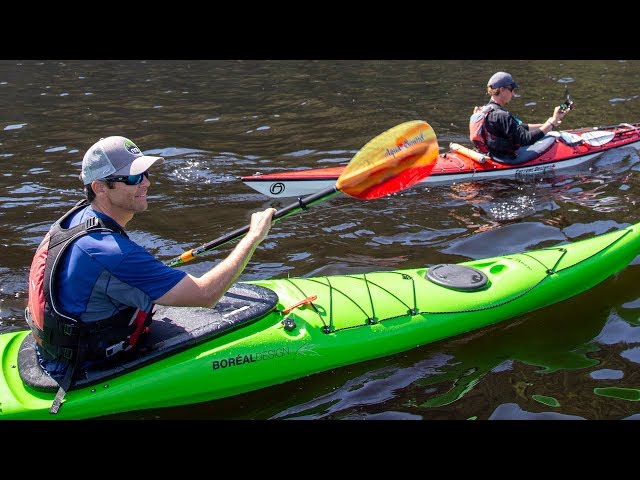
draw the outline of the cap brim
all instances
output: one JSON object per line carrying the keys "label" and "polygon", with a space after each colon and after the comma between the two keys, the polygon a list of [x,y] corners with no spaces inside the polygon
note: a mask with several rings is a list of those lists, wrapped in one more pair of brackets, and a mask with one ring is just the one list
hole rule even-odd
{"label": "cap brim", "polygon": [[146,171],[153,165],[157,163],[162,163],[165,159],[162,157],[150,156],[142,155],[144,156],[137,157],[132,163],[121,169],[116,171],[111,174],[112,176],[116,176],[137,175]]}
{"label": "cap brim", "polygon": [[500,82],[495,86],[490,85],[492,84],[488,84],[487,87],[495,89],[500,88],[511,87],[515,88],[519,88],[519,86],[514,80],[513,82],[507,83],[500,83]]}

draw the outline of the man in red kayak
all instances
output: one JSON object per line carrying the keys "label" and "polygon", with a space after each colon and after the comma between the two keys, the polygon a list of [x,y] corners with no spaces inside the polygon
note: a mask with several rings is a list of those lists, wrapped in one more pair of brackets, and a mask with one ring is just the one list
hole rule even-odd
{"label": "man in red kayak", "polygon": [[[516,96],[516,90],[519,86],[510,73],[499,71],[490,78],[487,85],[487,93],[491,98],[490,102],[482,107],[475,107],[474,112],[470,119],[470,139],[478,151],[490,154],[493,159],[507,163],[521,163],[529,160],[540,154],[553,143],[553,138],[542,140],[546,134],[561,123],[569,109],[558,106],[554,109],[553,115],[542,124],[525,124],[506,109],[507,104]],[[528,147],[541,140],[543,141],[534,147]]]}
{"label": "man in red kayak", "polygon": [[150,185],[149,169],[164,158],[143,154],[131,140],[121,136],[112,136],[100,140],[91,147],[84,156],[80,178],[87,196],[53,225],[38,248],[31,266],[29,281],[29,298],[25,316],[35,338],[40,362],[44,370],[54,378],[65,378],[59,383],[63,390],[71,384],[75,370],[109,362],[117,353],[131,349],[151,322],[151,314],[154,304],[173,306],[210,307],[217,303],[243,271],[257,247],[268,234],[275,209],[271,208],[252,214],[249,231],[226,258],[199,277],[167,266],[127,236],[125,228],[134,215],[147,209],[147,196]]}

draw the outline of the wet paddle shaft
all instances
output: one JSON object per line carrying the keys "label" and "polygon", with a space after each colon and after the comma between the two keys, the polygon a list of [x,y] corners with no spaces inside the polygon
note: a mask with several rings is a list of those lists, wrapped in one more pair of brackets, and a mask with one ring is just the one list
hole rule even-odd
{"label": "wet paddle shaft", "polygon": [[[379,198],[409,188],[430,175],[439,152],[437,140],[434,131],[428,123],[420,120],[415,120],[400,124],[384,132],[371,140],[359,150],[342,172],[335,185],[303,198],[298,198],[298,201],[278,211],[271,217],[273,222],[334,196],[341,192],[349,196],[365,200]],[[166,263],[170,267],[179,266],[204,253],[245,235],[251,229],[249,224],[201,246],[185,252]]]}

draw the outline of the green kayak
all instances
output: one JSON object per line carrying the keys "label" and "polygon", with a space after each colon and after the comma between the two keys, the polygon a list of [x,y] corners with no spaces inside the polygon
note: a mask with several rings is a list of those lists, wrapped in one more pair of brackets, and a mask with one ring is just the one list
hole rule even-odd
{"label": "green kayak", "polygon": [[214,308],[157,307],[150,331],[135,352],[126,352],[118,364],[81,374],[67,393],[58,414],[48,413],[59,385],[38,366],[32,337],[27,330],[0,334],[0,419],[82,419],[138,410],[192,404],[240,394],[357,362],[389,355],[507,320],[584,292],[627,266],[640,252],[640,224],[572,243],[532,251],[454,264],[440,264],[422,268],[359,274],[237,282]]}

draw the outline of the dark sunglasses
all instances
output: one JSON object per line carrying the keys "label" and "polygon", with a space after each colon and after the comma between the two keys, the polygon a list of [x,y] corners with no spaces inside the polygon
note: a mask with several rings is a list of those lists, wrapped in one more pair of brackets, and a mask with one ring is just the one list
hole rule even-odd
{"label": "dark sunglasses", "polygon": [[138,175],[118,176],[113,176],[104,178],[103,181],[114,182],[121,182],[126,184],[130,186],[137,185],[141,183],[144,177],[148,178],[150,172],[146,171]]}
{"label": "dark sunglasses", "polygon": [[516,88],[512,85],[505,87],[506,88],[511,92],[513,92],[515,89]]}

